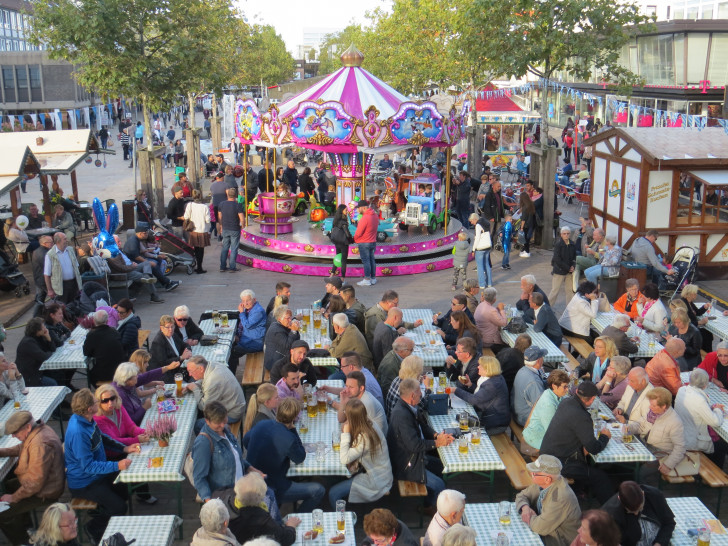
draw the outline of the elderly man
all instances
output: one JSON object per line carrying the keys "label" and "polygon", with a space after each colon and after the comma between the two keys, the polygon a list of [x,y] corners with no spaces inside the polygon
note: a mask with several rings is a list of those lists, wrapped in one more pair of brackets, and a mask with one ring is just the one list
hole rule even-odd
{"label": "elderly man", "polygon": [[336,337],[328,348],[329,352],[333,357],[338,358],[342,357],[344,353],[351,351],[356,352],[361,358],[363,366],[374,372],[373,359],[364,337],[355,325],[349,323],[348,317],[343,313],[336,313],[331,320]]}
{"label": "elderly man", "polygon": [[[193,393],[195,400],[200,411],[204,411],[206,404],[215,401],[223,404],[227,411],[228,423],[235,423],[240,421],[243,417],[246,403],[243,391],[240,384],[226,365],[209,363],[204,357],[197,355],[187,359],[187,371],[194,382],[190,382],[186,387],[188,391]],[[203,418],[196,423],[197,433],[205,425]]]}
{"label": "elderly man", "polygon": [[571,242],[571,229],[567,226],[563,226],[560,231],[560,239],[555,244],[551,261],[552,269],[552,287],[549,296],[550,300],[556,302],[559,293],[563,284],[567,305],[573,296],[573,281],[572,276],[575,266],[576,254],[576,245]]}
{"label": "elderly man", "polygon": [[413,353],[415,344],[413,339],[403,336],[399,336],[392,344],[392,348],[383,358],[377,371],[379,384],[381,385],[381,393],[389,393],[389,388],[394,378],[398,376],[402,360]]}
{"label": "elderly man", "polygon": [[488,287],[483,292],[483,300],[478,306],[474,314],[475,324],[479,331],[483,347],[491,348],[495,354],[506,346],[501,338],[500,329],[507,325],[507,319],[503,302],[496,304],[497,294],[497,290],[492,287]]}
{"label": "elderly man", "polygon": [[15,477],[7,480],[4,485],[5,494],[0,497],[0,501],[9,503],[9,508],[0,514],[0,527],[11,544],[23,544],[27,542],[27,529],[32,527],[30,512],[40,507],[57,501],[65,488],[65,474],[62,445],[56,433],[40,420],[35,420],[29,411],[15,411],[5,423],[5,432],[22,443],[10,447],[0,448],[0,457],[17,457],[18,461],[14,471]]}
{"label": "elderly man", "polygon": [[387,318],[376,326],[373,338],[372,351],[374,366],[377,371],[384,356],[390,349],[394,341],[399,335],[397,328],[402,321],[402,311],[396,307],[391,307],[387,314]]}
{"label": "elderly man", "polygon": [[538,401],[546,387],[546,380],[543,373],[543,359],[548,352],[533,344],[524,351],[524,367],[517,372],[511,392],[511,409],[514,420],[520,425],[524,427],[533,407]]}
{"label": "elderly man", "polygon": [[646,364],[645,369],[649,377],[650,383],[655,387],[666,387],[675,397],[682,384],[678,359],[684,355],[685,349],[685,343],[681,338],[673,337],[666,341],[663,349],[659,352]]}
{"label": "elderly man", "polygon": [[[0,352],[0,406],[4,405],[6,401],[14,398],[14,392],[22,391],[25,387],[25,383],[22,375],[14,362],[9,362],[5,356],[4,353]],[[0,423],[0,435],[3,435],[2,423]]]}
{"label": "elderly man", "polygon": [[450,445],[454,439],[452,435],[443,432],[438,434],[428,425],[426,417],[418,405],[422,397],[419,381],[408,377],[400,383],[400,398],[391,412],[387,440],[395,479],[425,484],[427,488],[426,506],[433,507],[438,494],[446,488],[441,476],[443,466],[436,454],[430,455],[439,447]]}
{"label": "elderly man", "polygon": [[558,458],[544,454],[539,456],[537,460],[526,465],[530,473],[534,483],[524,490],[518,493],[515,498],[516,508],[522,519],[534,533],[539,534],[545,545],[569,546],[576,536],[581,521],[581,511],[577,498],[561,474],[562,465]]}
{"label": "elderly man", "polygon": [[191,347],[198,345],[200,340],[204,334],[202,330],[195,323],[190,316],[190,310],[186,305],[182,305],[175,308],[173,315],[175,325],[174,336],[183,342],[186,346]]}
{"label": "elderly man", "polygon": [[82,284],[78,262],[74,250],[68,246],[68,237],[62,232],[56,232],[53,237],[54,245],[45,255],[43,271],[47,296],[53,299],[58,299],[67,304],[74,300],[78,295]]}
{"label": "elderly man", "polygon": [[584,254],[576,257],[576,263],[573,275],[573,289],[575,293],[579,283],[581,272],[598,264],[600,257],[600,253],[604,250],[605,246],[604,238],[605,234],[604,230],[600,228],[596,228],[593,232],[593,239],[591,243],[586,246]]}
{"label": "elderly man", "polygon": [[302,375],[297,366],[291,364],[287,364],[281,368],[281,377],[276,384],[278,392],[279,399],[290,398],[294,398],[298,400],[302,400],[303,390],[301,383],[301,375]]}
{"label": "elderly man", "polygon": [[543,332],[546,336],[556,347],[560,347],[562,340],[562,331],[557,318],[550,306],[544,302],[544,296],[538,292],[533,292],[530,296],[529,300],[530,308],[523,314],[524,321],[528,324],[534,324],[534,332]]}
{"label": "elderly man", "polygon": [[293,320],[293,314],[291,309],[286,305],[279,305],[273,311],[273,322],[267,329],[264,340],[264,365],[265,369],[270,370],[275,362],[289,354],[292,343],[300,338],[299,327],[299,323]]}
{"label": "elderly man", "polygon": [[36,297],[35,295],[36,307],[33,316],[40,316],[43,311],[43,305],[47,296],[47,289],[44,276],[45,257],[47,253],[53,245],[53,238],[47,235],[43,235],[38,240],[40,246],[33,251],[32,258],[32,267],[34,284],[36,289]]}
{"label": "elderly man", "polygon": [[605,449],[611,437],[610,431],[606,428],[600,430],[598,438],[595,438],[592,420],[588,409],[594,402],[599,393],[597,387],[590,381],[583,381],[577,388],[575,396],[563,400],[559,405],[547,429],[541,445],[540,454],[552,455],[558,458],[563,466],[562,476],[574,479],[574,489],[580,491],[591,488],[593,494],[602,505],[613,493],[613,488],[608,476],[602,469],[587,464],[586,458],[588,454],[596,455]]}
{"label": "elderly man", "polygon": [[282,358],[275,363],[270,371],[270,382],[275,386],[282,377],[281,371],[286,365],[291,364],[297,368],[300,373],[300,377],[308,384],[315,386],[317,382],[316,369],[307,357],[307,354],[310,348],[307,342],[303,340],[298,340],[293,342],[288,356]]}
{"label": "elderly man", "polygon": [[639,347],[638,345],[639,337],[631,338],[627,337],[627,332],[631,326],[631,322],[629,316],[621,313],[615,315],[611,324],[604,329],[601,335],[612,339],[618,351],[621,356],[628,356],[637,352]]}
{"label": "elderly man", "polygon": [[550,305],[549,299],[540,287],[537,285],[535,275],[528,274],[521,277],[520,283],[521,291],[520,299],[517,301],[516,306],[519,311],[524,312],[530,308],[530,295],[534,292],[540,292],[544,297],[544,302],[548,305]]}
{"label": "elderly man", "polygon": [[466,499],[465,495],[458,491],[450,489],[445,489],[437,496],[437,511],[429,525],[423,541],[424,546],[441,546],[444,534],[451,527],[461,521],[464,512]]}
{"label": "elderly man", "polygon": [[367,309],[356,297],[355,287],[346,283],[343,284],[339,293],[346,305],[346,313],[351,323],[355,324],[360,331],[364,334],[365,332],[365,314]]}
{"label": "elderly man", "polygon": [[617,420],[622,423],[629,421],[638,421],[646,416],[649,411],[649,403],[646,397],[647,393],[654,388],[650,383],[648,375],[644,368],[640,367],[633,367],[627,375],[627,386],[616,408],[613,412]]}
{"label": "elderly man", "polygon": [[[373,346],[373,338],[376,327],[379,323],[384,321],[390,308],[399,306],[399,298],[398,293],[392,290],[388,290],[381,296],[381,301],[367,310],[365,314],[365,330],[366,342],[370,350]],[[420,326],[424,322],[419,319],[413,323],[405,322],[397,327],[400,334],[404,334],[406,329],[411,329]]]}
{"label": "elderly man", "polygon": [[[361,359],[357,353],[351,351],[344,353],[341,359],[340,371],[328,377],[330,379],[335,378],[345,381],[348,374],[354,371],[363,373],[366,381],[365,385],[366,391],[370,394],[384,407],[384,400],[382,388],[377,380],[370,371],[362,366]],[[337,395],[344,389],[335,387],[325,386],[321,386],[319,390]]]}
{"label": "elderly man", "polygon": [[477,384],[479,378],[478,365],[478,360],[480,356],[476,342],[473,338],[468,337],[457,340],[455,350],[455,357],[449,356],[445,360],[446,368],[446,373],[451,380],[455,380],[460,376],[468,376],[472,384]]}
{"label": "elderly man", "polygon": [[608,367],[604,375],[596,385],[601,391],[600,399],[611,411],[616,408],[624,394],[629,383],[627,379],[627,376],[632,366],[630,361],[627,357],[621,356],[614,356],[609,361]]}
{"label": "elderly man", "polygon": [[104,309],[99,309],[93,314],[94,327],[88,333],[83,345],[83,355],[94,358],[94,362],[89,371],[89,379],[92,384],[111,381],[118,365],[126,359],[126,353],[119,332],[114,328],[108,326],[108,314]]}
{"label": "elderly man", "polygon": [[633,261],[647,265],[647,279],[657,284],[659,284],[661,274],[668,275],[675,275],[676,269],[668,269],[658,258],[654,246],[659,235],[659,232],[655,230],[648,230],[644,237],[640,237],[635,240],[630,250]]}
{"label": "elderly man", "polygon": [[[174,333],[175,325],[173,317],[164,314],[160,319],[160,330],[156,335],[151,344],[150,349],[151,356],[150,365],[151,369],[166,367],[173,363],[183,362],[192,356],[190,349],[182,343],[180,338],[175,338]],[[164,373],[163,379],[166,383],[170,384],[174,382],[174,376],[177,371],[168,371]]]}
{"label": "elderly man", "polygon": [[233,348],[234,353],[237,358],[245,354],[263,351],[263,342],[266,331],[266,327],[267,315],[261,305],[257,302],[255,293],[249,289],[245,289],[240,294],[240,303],[238,307],[239,315],[238,320],[237,341]]}
{"label": "elderly man", "polygon": [[373,395],[366,391],[366,379],[363,373],[359,371],[352,371],[347,376],[344,389],[340,391],[340,401],[331,403],[332,407],[337,410],[339,423],[346,422],[345,407],[349,399],[357,398],[362,401],[367,411],[367,415],[370,420],[378,426],[382,433],[386,435],[388,428],[387,420],[384,408],[376,399]]}

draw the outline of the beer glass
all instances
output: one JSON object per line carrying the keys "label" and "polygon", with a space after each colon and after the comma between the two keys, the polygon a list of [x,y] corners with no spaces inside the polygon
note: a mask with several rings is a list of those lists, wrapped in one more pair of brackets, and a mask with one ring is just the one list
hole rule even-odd
{"label": "beer glass", "polygon": [[339,452],[340,448],[341,434],[339,430],[336,430],[332,432],[332,447],[335,452]]}
{"label": "beer glass", "polygon": [[312,513],[312,529],[318,531],[319,534],[322,534],[324,532],[323,523],[323,510],[319,509],[315,509]]}
{"label": "beer glass", "polygon": [[180,373],[176,373],[174,377],[175,382],[176,386],[176,396],[181,398],[182,394],[182,389],[183,375]]}
{"label": "beer glass", "polygon": [[459,453],[462,454],[467,454],[468,452],[468,440],[466,436],[462,436],[458,439],[458,443]]}
{"label": "beer glass", "polygon": [[336,504],[337,530],[342,533],[345,529],[345,520],[346,500],[337,500]]}
{"label": "beer glass", "polygon": [[473,427],[471,430],[471,443],[474,445],[479,445],[481,440],[482,430],[481,428],[477,427]]}
{"label": "beer glass", "polygon": [[499,523],[502,525],[509,525],[511,522],[511,509],[512,507],[510,501],[501,501],[499,504]]}

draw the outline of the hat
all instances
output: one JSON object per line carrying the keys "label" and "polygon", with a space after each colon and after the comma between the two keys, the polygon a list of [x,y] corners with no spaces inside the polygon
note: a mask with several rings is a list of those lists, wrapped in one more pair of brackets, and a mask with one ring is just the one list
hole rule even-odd
{"label": "hat", "polygon": [[233,172],[234,176],[237,177],[243,176],[244,172],[245,172],[242,166],[240,165],[238,165],[234,167]]}
{"label": "hat", "polygon": [[135,229],[135,233],[148,233],[148,228],[140,226],[142,225],[138,223]]}
{"label": "hat", "polygon": [[525,360],[530,362],[534,362],[544,357],[548,354],[546,350],[534,345],[532,345],[525,350],[524,355]]}
{"label": "hat", "polygon": [[334,285],[337,289],[341,289],[343,285],[341,278],[337,276],[332,276],[330,277],[325,279],[325,284],[330,284]]}
{"label": "hat", "polygon": [[294,341],[291,346],[291,349],[299,348],[300,347],[304,347],[307,351],[310,349],[308,344],[306,341],[302,340],[298,340]]}
{"label": "hat", "polygon": [[593,382],[589,381],[582,381],[577,388],[576,392],[580,396],[586,398],[590,398],[599,395],[599,390]]}
{"label": "hat", "polygon": [[562,465],[559,459],[551,455],[541,454],[535,461],[526,464],[527,468],[530,472],[547,474],[552,475],[561,475]]}
{"label": "hat", "polygon": [[7,421],[5,425],[5,433],[10,435],[14,434],[23,427],[32,421],[33,419],[31,412],[27,411],[15,411],[10,417]]}
{"label": "hat", "polygon": [[365,200],[361,200],[357,202],[357,208],[360,207],[369,207],[369,202]]}

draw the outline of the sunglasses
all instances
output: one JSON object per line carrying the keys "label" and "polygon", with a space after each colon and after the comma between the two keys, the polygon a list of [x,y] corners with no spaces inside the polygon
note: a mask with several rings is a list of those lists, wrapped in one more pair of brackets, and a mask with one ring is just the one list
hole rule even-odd
{"label": "sunglasses", "polygon": [[115,401],[117,400],[117,396],[111,396],[111,397],[103,399],[100,400],[101,403],[104,404]]}
{"label": "sunglasses", "polygon": [[190,319],[186,318],[176,318],[177,321],[184,322],[186,322]]}

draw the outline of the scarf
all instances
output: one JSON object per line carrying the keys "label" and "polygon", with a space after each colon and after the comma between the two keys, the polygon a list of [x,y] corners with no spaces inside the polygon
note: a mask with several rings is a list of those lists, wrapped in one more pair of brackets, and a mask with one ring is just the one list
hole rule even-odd
{"label": "scarf", "polygon": [[651,410],[649,410],[646,419],[650,424],[654,424],[659,416],[660,415],[656,414]]}
{"label": "scarf", "polygon": [[604,371],[608,366],[609,362],[609,358],[605,359],[605,361],[601,362],[600,358],[596,356],[596,360],[594,364],[592,376],[592,381],[597,384],[601,379]]}
{"label": "scarf", "polygon": [[117,323],[117,330],[124,324],[128,321],[133,317],[135,316],[133,312],[132,312],[125,318],[121,320]]}
{"label": "scarf", "polygon": [[269,510],[268,507],[265,502],[262,502],[257,505],[243,505],[241,501],[236,497],[235,496],[234,503],[235,508],[239,510],[245,507],[250,506],[256,506],[262,509],[266,512],[270,511]]}

